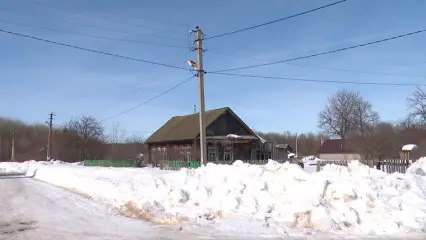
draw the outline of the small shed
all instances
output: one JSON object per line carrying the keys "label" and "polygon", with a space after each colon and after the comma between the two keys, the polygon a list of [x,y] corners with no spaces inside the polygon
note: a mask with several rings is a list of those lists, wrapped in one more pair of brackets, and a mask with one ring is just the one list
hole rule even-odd
{"label": "small shed", "polygon": [[419,158],[419,155],[418,146],[414,144],[408,144],[403,146],[402,146],[399,152],[401,160],[415,160]]}

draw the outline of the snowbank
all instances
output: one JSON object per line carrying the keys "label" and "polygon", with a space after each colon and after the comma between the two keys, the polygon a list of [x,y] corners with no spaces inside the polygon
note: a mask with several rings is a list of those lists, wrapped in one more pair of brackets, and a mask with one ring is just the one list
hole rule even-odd
{"label": "snowbank", "polygon": [[180,222],[221,226],[226,223],[233,229],[244,231],[270,231],[284,234],[301,228],[319,231],[359,234],[391,234],[426,231],[426,157],[411,165],[406,174],[395,173],[389,174],[365,166],[354,160],[346,167],[334,165],[327,165],[319,173],[307,173],[294,164],[271,162],[263,166],[249,165],[237,160],[232,166],[211,164],[197,169],[183,169],[179,171],[166,171],[155,169],[85,167],[77,165],[27,162],[22,164],[10,164],[10,168],[28,168],[28,175],[36,170],[36,178],[86,195],[120,209],[127,214],[159,222],[175,223]]}

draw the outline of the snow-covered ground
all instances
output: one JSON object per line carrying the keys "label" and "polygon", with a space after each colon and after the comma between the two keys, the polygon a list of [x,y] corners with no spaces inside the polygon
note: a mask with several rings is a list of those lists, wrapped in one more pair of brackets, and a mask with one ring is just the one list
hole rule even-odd
{"label": "snow-covered ground", "polygon": [[395,173],[389,174],[363,165],[357,161],[350,162],[348,167],[327,165],[318,173],[306,173],[298,165],[271,161],[265,166],[249,165],[237,160],[232,166],[211,164],[197,169],[183,169],[179,171],[165,171],[153,168],[113,168],[91,167],[52,162],[0,163],[0,168],[9,172],[28,171],[28,175],[35,173],[35,178],[67,189],[105,203],[119,210],[126,215],[159,223],[182,224],[189,226],[207,227],[218,231],[275,236],[299,236],[309,234],[333,233],[352,236],[381,235],[405,236],[409,233],[423,234],[426,230],[426,157],[412,165],[406,174]]}

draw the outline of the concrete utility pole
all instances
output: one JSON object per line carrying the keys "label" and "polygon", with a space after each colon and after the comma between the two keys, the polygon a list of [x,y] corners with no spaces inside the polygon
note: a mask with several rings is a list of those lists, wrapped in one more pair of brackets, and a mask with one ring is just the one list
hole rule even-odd
{"label": "concrete utility pole", "polygon": [[46,157],[47,161],[51,160],[51,144],[52,132],[53,122],[53,118],[54,114],[52,113],[50,113],[49,116],[49,120],[50,121],[46,122],[49,126],[49,130],[48,137]]}
{"label": "concrete utility pole", "polygon": [[198,59],[198,69],[199,91],[199,108],[200,142],[200,157],[201,155],[200,165],[202,166],[207,159],[207,154],[205,124],[205,108],[204,85],[204,81],[203,58],[203,50],[202,46],[203,34],[198,25],[195,30],[196,34],[196,47]]}
{"label": "concrete utility pole", "polygon": [[15,143],[16,135],[16,131],[17,130],[13,129],[12,136],[11,154],[11,161],[16,161],[15,152]]}

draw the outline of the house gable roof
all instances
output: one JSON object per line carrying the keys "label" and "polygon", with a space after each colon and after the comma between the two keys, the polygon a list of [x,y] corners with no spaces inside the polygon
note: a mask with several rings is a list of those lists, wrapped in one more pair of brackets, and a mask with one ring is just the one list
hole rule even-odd
{"label": "house gable roof", "polygon": [[292,152],[294,151],[292,147],[291,148],[290,144],[276,144],[276,147],[279,148],[286,149],[288,151]]}
{"label": "house gable roof", "polygon": [[[199,114],[197,113],[183,116],[177,116],[173,117],[168,121],[148,138],[146,139],[145,143],[154,143],[175,141],[190,140],[194,139],[200,135],[199,126]],[[205,112],[206,124],[206,128],[209,126],[222,115],[228,112],[242,124],[246,128],[248,132],[254,136],[258,136],[228,107],[222,108],[211,110]]]}
{"label": "house gable roof", "polygon": [[323,142],[323,143],[319,148],[317,152],[317,154],[333,154],[354,153],[359,153],[359,144],[358,139],[331,139]]}

